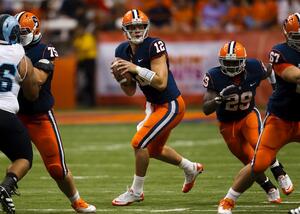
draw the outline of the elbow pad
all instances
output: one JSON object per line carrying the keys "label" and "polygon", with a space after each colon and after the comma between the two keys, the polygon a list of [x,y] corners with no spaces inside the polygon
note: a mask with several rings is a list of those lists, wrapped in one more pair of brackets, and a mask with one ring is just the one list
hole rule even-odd
{"label": "elbow pad", "polygon": [[34,67],[38,68],[38,69],[42,70],[48,74],[52,73],[54,69],[54,65],[50,60],[46,59],[41,59],[33,65],[35,66]]}

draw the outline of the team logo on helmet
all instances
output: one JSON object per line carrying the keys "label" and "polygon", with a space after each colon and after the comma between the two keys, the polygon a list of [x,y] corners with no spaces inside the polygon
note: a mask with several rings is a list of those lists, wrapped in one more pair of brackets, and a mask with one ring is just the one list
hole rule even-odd
{"label": "team logo on helmet", "polygon": [[19,23],[21,28],[21,37],[20,35],[21,44],[24,46],[26,46],[33,43],[33,44],[39,42],[41,38],[40,27],[40,22],[38,18],[32,13],[24,11],[15,15],[15,16]]}
{"label": "team logo on helmet", "polygon": [[299,13],[295,13],[287,17],[283,24],[283,31],[287,41],[287,44],[291,47],[295,49],[300,52],[300,15]]}

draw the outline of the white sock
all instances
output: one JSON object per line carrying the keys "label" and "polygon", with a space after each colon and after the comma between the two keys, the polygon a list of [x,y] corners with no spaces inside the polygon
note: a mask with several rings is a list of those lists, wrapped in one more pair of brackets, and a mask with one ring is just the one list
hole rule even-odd
{"label": "white sock", "polygon": [[195,164],[187,159],[183,158],[182,159],[178,166],[186,172],[193,172],[194,168],[193,164]]}
{"label": "white sock", "polygon": [[241,194],[241,193],[235,191],[231,188],[230,188],[226,196],[225,197],[225,198],[229,198],[233,200],[234,201],[236,201]]}
{"label": "white sock", "polygon": [[80,199],[80,196],[78,191],[76,191],[76,193],[71,197],[69,197],[70,202],[72,203],[77,200]]}
{"label": "white sock", "polygon": [[135,175],[134,174],[134,178],[131,188],[132,189],[134,193],[139,194],[141,194],[143,192],[143,188],[145,177],[142,177]]}
{"label": "white sock", "polygon": [[269,167],[272,168],[276,167],[280,165],[278,160],[276,158],[276,161]]}

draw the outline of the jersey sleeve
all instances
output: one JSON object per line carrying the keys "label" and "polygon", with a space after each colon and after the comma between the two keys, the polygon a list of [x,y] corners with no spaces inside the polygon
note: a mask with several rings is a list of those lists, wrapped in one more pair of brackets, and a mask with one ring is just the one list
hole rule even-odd
{"label": "jersey sleeve", "polygon": [[151,43],[150,48],[150,59],[157,58],[167,53],[165,44],[162,40],[158,39],[156,40],[155,41]]}
{"label": "jersey sleeve", "polygon": [[280,76],[284,69],[290,66],[292,66],[292,64],[288,63],[283,55],[279,50],[273,49],[272,49],[269,54],[269,60],[271,64],[272,62],[274,72],[278,75]]}
{"label": "jersey sleeve", "polygon": [[42,58],[50,60],[53,60],[58,57],[58,53],[56,49],[53,45],[49,44],[50,45],[45,46],[43,52]]}
{"label": "jersey sleeve", "polygon": [[202,81],[204,87],[207,89],[214,90],[216,90],[214,84],[213,80],[210,74],[208,73],[206,73],[203,79],[203,83]]}

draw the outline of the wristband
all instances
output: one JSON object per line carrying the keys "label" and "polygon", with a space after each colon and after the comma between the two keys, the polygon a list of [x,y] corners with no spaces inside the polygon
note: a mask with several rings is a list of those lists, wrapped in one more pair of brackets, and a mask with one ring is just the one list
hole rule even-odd
{"label": "wristband", "polygon": [[138,76],[139,76],[145,80],[150,84],[156,73],[148,69],[143,67],[137,66],[136,69]]}

